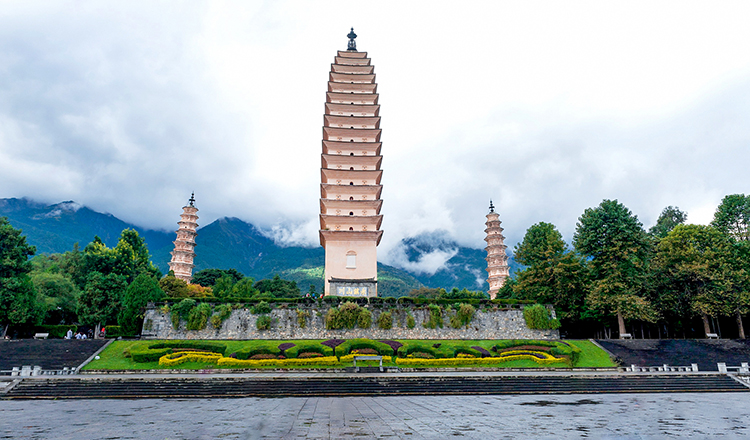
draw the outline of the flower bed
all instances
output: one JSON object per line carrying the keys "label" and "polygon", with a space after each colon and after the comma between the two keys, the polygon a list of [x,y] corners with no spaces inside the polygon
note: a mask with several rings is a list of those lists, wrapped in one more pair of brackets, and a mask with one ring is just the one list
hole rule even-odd
{"label": "flower bed", "polygon": [[333,355],[328,357],[322,357],[303,359],[288,359],[248,360],[243,360],[223,357],[218,360],[217,365],[221,367],[248,368],[273,367],[315,367],[336,366],[340,364],[338,358]]}
{"label": "flower bed", "polygon": [[197,352],[181,351],[179,352],[167,354],[159,358],[159,366],[172,367],[187,362],[201,362],[205,363],[216,364],[220,358],[224,358],[222,354],[217,353]]}

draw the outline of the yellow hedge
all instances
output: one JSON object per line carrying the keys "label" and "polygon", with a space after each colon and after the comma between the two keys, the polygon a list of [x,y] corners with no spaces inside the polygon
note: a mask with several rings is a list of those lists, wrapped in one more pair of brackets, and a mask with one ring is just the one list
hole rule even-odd
{"label": "yellow hedge", "polygon": [[242,360],[233,358],[223,357],[218,360],[218,366],[246,368],[263,367],[280,367],[303,366],[334,366],[339,365],[339,361],[337,357],[333,356],[327,357],[320,357],[300,359],[270,359]]}
{"label": "yellow hedge", "polygon": [[184,352],[178,352],[165,355],[159,358],[159,366],[172,367],[187,362],[199,362],[215,364],[223,357],[220,353],[193,352],[186,351]]}
{"label": "yellow hedge", "polygon": [[454,367],[478,365],[491,365],[508,361],[521,359],[530,360],[540,364],[548,364],[560,362],[565,362],[565,358],[557,358],[550,356],[544,359],[540,359],[535,356],[527,354],[513,354],[500,357],[476,358],[442,358],[438,359],[398,358],[395,362],[397,365],[407,367]]}

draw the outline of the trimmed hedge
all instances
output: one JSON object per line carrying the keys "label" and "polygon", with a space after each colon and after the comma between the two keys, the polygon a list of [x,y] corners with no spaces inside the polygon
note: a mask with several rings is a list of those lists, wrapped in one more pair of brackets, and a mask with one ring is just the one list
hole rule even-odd
{"label": "trimmed hedge", "polygon": [[131,349],[131,356],[134,361],[139,363],[150,362],[156,362],[163,356],[174,352],[173,349],[178,348],[204,350],[215,353],[224,354],[227,346],[223,343],[210,341],[202,341],[182,340],[180,341],[166,341],[153,343],[148,345]]}
{"label": "trimmed hedge", "polygon": [[35,327],[35,333],[49,333],[49,338],[64,338],[66,334],[69,329],[75,334],[77,330],[78,326],[76,325],[40,325]]}
{"label": "trimmed hedge", "polygon": [[286,350],[284,352],[287,358],[297,358],[300,353],[308,352],[312,352],[319,353],[326,357],[334,356],[334,351],[331,347],[323,345],[318,343],[319,344],[309,344],[297,345]]}
{"label": "trimmed hedge", "polygon": [[[243,349],[236,352],[236,359],[245,360],[256,354],[269,354],[277,356],[281,354],[281,350],[277,347],[280,345],[279,341],[255,341],[255,345]],[[286,351],[293,349],[293,347]]]}
{"label": "trimmed hedge", "polygon": [[348,355],[352,350],[368,348],[377,351],[379,355],[386,356],[393,356],[394,352],[393,348],[387,344],[369,339],[352,339],[344,342],[336,347],[335,352],[336,356],[340,357]]}
{"label": "trimmed hedge", "polygon": [[250,360],[245,360],[223,357],[218,360],[218,365],[222,367],[258,368],[259,367],[289,367],[294,366],[298,367],[305,366],[313,367],[332,366],[340,365],[338,358],[334,356],[323,357],[300,359],[272,359]]}
{"label": "trimmed hedge", "polygon": [[179,352],[175,353],[167,354],[159,358],[159,366],[171,367],[188,362],[201,362],[213,364],[216,364],[223,355],[216,353],[194,352]]}

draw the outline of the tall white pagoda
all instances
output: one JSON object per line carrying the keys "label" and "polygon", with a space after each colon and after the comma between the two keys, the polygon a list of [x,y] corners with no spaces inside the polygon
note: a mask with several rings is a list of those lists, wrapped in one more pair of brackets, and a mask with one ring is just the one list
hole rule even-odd
{"label": "tall white pagoda", "polygon": [[505,238],[502,234],[503,230],[499,218],[499,214],[495,212],[495,208],[490,199],[490,211],[486,216],[487,220],[485,229],[487,246],[485,249],[487,253],[487,258],[486,256],[490,299],[495,299],[497,293],[504,284],[509,275],[508,258],[506,252],[507,246],[503,244]]}
{"label": "tall white pagoda", "polygon": [[382,238],[381,191],[381,132],[377,88],[373,66],[366,52],[357,52],[354,29],[348,35],[349,41],[347,51],[338,51],[330,72],[325,107],[321,161],[320,242],[325,249],[325,295],[364,297],[377,296],[377,246]]}
{"label": "tall white pagoda", "polygon": [[192,192],[188,205],[183,207],[183,212],[178,223],[179,227],[176,232],[177,236],[174,242],[175,248],[171,253],[172,257],[169,264],[170,270],[174,272],[176,278],[183,280],[190,283],[192,279],[192,271],[195,265],[193,263],[195,255],[194,249],[196,245],[195,239],[197,235],[198,219],[197,213],[198,209],[194,206],[195,200]]}

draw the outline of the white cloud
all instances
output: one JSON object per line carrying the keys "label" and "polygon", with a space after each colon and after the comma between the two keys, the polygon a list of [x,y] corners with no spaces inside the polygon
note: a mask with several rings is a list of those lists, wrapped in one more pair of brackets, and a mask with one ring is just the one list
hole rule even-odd
{"label": "white cloud", "polygon": [[[29,197],[48,202],[72,200],[143,226],[172,229],[190,192],[195,190],[202,225],[222,216],[238,217],[257,225],[281,243],[316,246],[321,129],[327,77],[336,49],[344,49],[349,28],[354,25],[360,49],[370,52],[378,79],[382,107],[385,233],[379,254],[385,258],[403,237],[444,229],[463,246],[483,247],[485,213],[491,197],[496,203],[511,247],[534,222],[554,222],[569,241],[581,212],[607,198],[619,198],[649,227],[667,204],[688,211],[690,221],[707,222],[724,194],[747,192],[750,130],[750,58],[743,56],[750,42],[749,5],[744,2],[469,2],[412,2],[348,3],[346,7],[320,2],[227,2],[198,3],[102,2],[3,2],[0,22],[0,197]],[[449,256],[443,249],[414,264],[429,273]]]}

